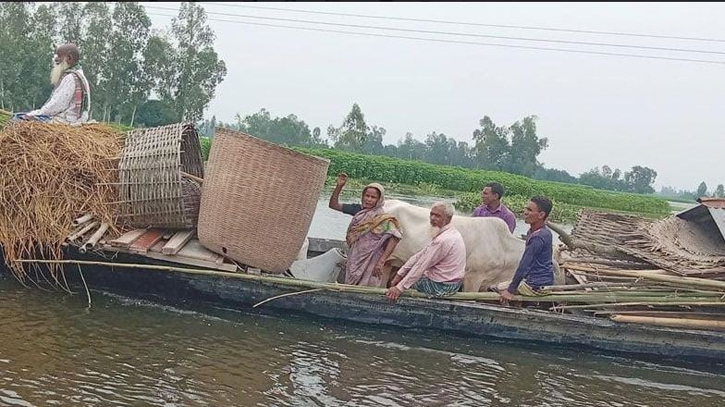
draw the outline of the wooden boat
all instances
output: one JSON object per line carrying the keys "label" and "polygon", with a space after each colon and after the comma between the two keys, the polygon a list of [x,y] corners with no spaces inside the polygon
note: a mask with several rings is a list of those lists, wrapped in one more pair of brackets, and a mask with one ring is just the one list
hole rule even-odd
{"label": "wooden boat", "polygon": [[[228,263],[224,258],[206,250],[190,234],[186,236],[167,234],[164,240],[162,230],[139,231],[134,239],[103,242],[100,251],[81,253],[74,247],[69,247],[65,262],[80,262],[84,283],[75,267],[66,267],[66,276],[72,284],[109,291],[129,296],[153,299],[182,306],[186,303],[207,302],[234,309],[264,312],[272,309],[290,314],[305,313],[321,317],[372,324],[390,325],[408,328],[433,329],[480,337],[542,342],[560,345],[595,348],[610,351],[673,357],[688,357],[725,360],[725,336],[722,332],[673,328],[615,322],[608,319],[552,312],[544,310],[503,306],[493,303],[412,297],[402,297],[393,305],[380,293],[362,293],[339,290],[336,284],[316,284],[317,289],[301,288],[300,280],[254,272],[240,272],[236,265]],[[314,256],[343,245],[341,241],[310,239],[309,255]]]}

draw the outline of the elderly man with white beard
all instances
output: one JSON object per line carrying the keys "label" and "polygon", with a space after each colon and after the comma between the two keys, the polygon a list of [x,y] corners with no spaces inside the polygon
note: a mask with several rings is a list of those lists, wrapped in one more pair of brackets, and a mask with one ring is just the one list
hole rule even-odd
{"label": "elderly man with white beard", "polygon": [[436,202],[432,207],[430,213],[431,235],[432,241],[420,251],[412,256],[399,270],[391,283],[391,287],[387,290],[386,295],[394,303],[406,289],[413,288],[434,297],[439,297],[453,294],[460,290],[466,266],[466,248],[462,235],[450,224],[455,210],[450,203]]}
{"label": "elderly man with white beard", "polygon": [[16,114],[14,118],[18,120],[35,120],[74,124],[88,121],[90,105],[90,91],[88,82],[79,65],[80,55],[78,48],[75,44],[70,43],[59,46],[55,51],[54,64],[50,80],[54,89],[48,101],[39,109],[29,112]]}

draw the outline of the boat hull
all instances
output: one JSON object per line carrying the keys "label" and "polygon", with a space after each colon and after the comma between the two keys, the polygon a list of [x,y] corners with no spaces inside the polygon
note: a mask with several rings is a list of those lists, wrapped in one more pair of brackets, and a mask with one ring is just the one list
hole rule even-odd
{"label": "boat hull", "polygon": [[[278,298],[265,303],[254,310],[275,310],[290,314],[306,313],[322,317],[370,324],[447,331],[480,337],[542,342],[568,346],[572,345],[633,354],[645,354],[672,357],[699,357],[725,361],[725,335],[721,332],[681,329],[621,323],[602,318],[556,313],[540,310],[470,302],[407,297],[401,297],[396,304],[390,304],[384,296],[325,290]],[[90,289],[100,289],[125,295],[181,305],[205,302],[243,311],[251,311],[253,305],[270,298],[303,289],[273,282],[241,279],[219,273],[211,275],[192,274],[176,271],[83,265],[83,275]],[[113,262],[172,266],[176,265],[120,252]],[[66,277],[75,284],[81,284],[80,273],[73,271],[75,267],[66,267]],[[100,260],[88,255],[70,254],[76,260]]]}

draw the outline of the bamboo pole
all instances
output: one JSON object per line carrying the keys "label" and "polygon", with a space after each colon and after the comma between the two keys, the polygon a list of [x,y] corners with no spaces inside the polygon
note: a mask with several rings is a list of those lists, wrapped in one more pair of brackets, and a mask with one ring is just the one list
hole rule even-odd
{"label": "bamboo pole", "polygon": [[181,175],[187,178],[189,178],[200,183],[201,184],[203,184],[203,178],[201,178],[185,172],[184,171],[180,171]]}
{"label": "bamboo pole", "polygon": [[634,323],[655,325],[662,326],[682,328],[709,329],[725,330],[725,321],[707,320],[680,318],[657,317],[628,315],[612,315],[611,319],[617,322]]}
{"label": "bamboo pole", "polygon": [[74,226],[77,226],[81,224],[85,223],[93,218],[93,215],[91,214],[86,214],[74,220],[73,223]]}
{"label": "bamboo pole", "polygon": [[[206,269],[196,269],[154,265],[135,264],[72,260],[37,260],[15,260],[22,263],[67,264],[94,265],[124,269],[131,268],[184,273],[271,283],[287,286],[324,289],[325,290],[363,294],[384,295],[387,290],[382,288],[366,287],[333,283],[324,283],[286,278],[226,272]],[[684,298],[654,297],[619,296],[606,293],[588,293],[586,294],[576,294],[529,296],[515,295],[512,300],[526,302],[569,302],[592,303],[581,307],[587,308],[598,307],[605,303],[613,303],[618,306],[617,301],[624,299],[632,301],[618,304],[669,305],[698,305],[705,304],[725,305],[725,301],[714,302],[712,297],[707,298],[693,297]],[[500,295],[492,292],[461,292],[448,296],[435,298],[439,299],[452,300],[495,301],[500,300]],[[412,290],[403,291],[404,296],[423,298],[428,298],[432,296]],[[574,307],[576,306],[561,306],[554,308]]]}
{"label": "bamboo pole", "polygon": [[71,242],[79,238],[84,235],[92,229],[98,226],[99,222],[95,221],[88,224],[86,226],[76,233],[72,234],[68,236],[67,241]]}
{"label": "bamboo pole", "polygon": [[268,298],[264,300],[253,305],[252,308],[255,308],[268,302],[272,301],[276,299],[292,296],[315,292],[323,291],[323,289],[321,288],[315,288],[317,289],[313,289],[293,292],[279,295]]}
{"label": "bamboo pole", "polygon": [[580,265],[572,264],[565,262],[562,266],[562,268],[576,271],[580,271],[594,273],[598,273],[603,270],[618,271],[627,271],[649,273],[652,275],[672,275],[671,273],[665,270],[657,268],[658,269],[651,269],[627,270],[606,268],[608,266],[598,267],[588,267]]}
{"label": "bamboo pole", "polygon": [[678,311],[654,310],[625,310],[618,309],[614,310],[598,310],[594,311],[594,315],[626,315],[649,316],[679,318],[702,319],[712,319],[725,321],[725,314],[721,313],[711,312]]}
{"label": "bamboo pole", "polygon": [[710,288],[716,288],[725,291],[725,282],[699,278],[662,275],[654,275],[637,271],[625,271],[603,270],[599,270],[600,274],[648,279],[648,280],[666,282]]}
{"label": "bamboo pole", "polygon": [[92,249],[98,242],[108,229],[110,225],[107,223],[103,223],[95,233],[91,237],[85,244],[80,247],[79,252],[83,254]]}
{"label": "bamboo pole", "polygon": [[614,307],[639,306],[650,306],[654,305],[671,306],[725,306],[725,301],[671,301],[667,302],[644,300],[645,301],[631,302],[625,302],[599,303],[576,305],[559,305],[549,308],[552,310],[577,309],[586,309]]}
{"label": "bamboo pole", "polygon": [[[14,262],[25,263],[52,264],[68,264],[91,265],[110,267],[117,269],[142,269],[198,275],[271,283],[293,287],[317,288],[332,291],[349,292],[363,294],[384,295],[387,289],[372,287],[365,287],[333,283],[324,283],[286,278],[225,272],[207,269],[196,269],[179,267],[141,264],[104,262],[98,261],[25,259],[19,259]],[[488,292],[478,293],[457,293],[453,295],[439,298],[450,300],[477,300],[498,301],[500,297],[498,293]],[[411,297],[428,298],[428,295],[412,290],[407,290],[401,295]],[[514,301],[540,301],[539,297],[530,297],[515,295]]]}

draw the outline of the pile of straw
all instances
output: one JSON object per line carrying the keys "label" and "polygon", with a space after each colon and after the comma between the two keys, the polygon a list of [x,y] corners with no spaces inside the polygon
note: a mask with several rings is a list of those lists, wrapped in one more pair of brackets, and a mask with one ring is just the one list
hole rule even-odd
{"label": "pile of straw", "polygon": [[[115,166],[123,145],[123,138],[121,133],[104,125],[85,125],[81,127],[35,122],[8,123],[0,132],[0,245],[3,249],[5,262],[22,283],[29,277],[22,264],[14,260],[42,257],[53,259],[62,258],[62,244],[67,236],[73,232],[72,220],[86,214],[91,214],[100,221],[115,225],[113,202],[118,198],[114,183],[118,183],[118,174]],[[60,274],[56,268],[49,273],[58,285]]]}

